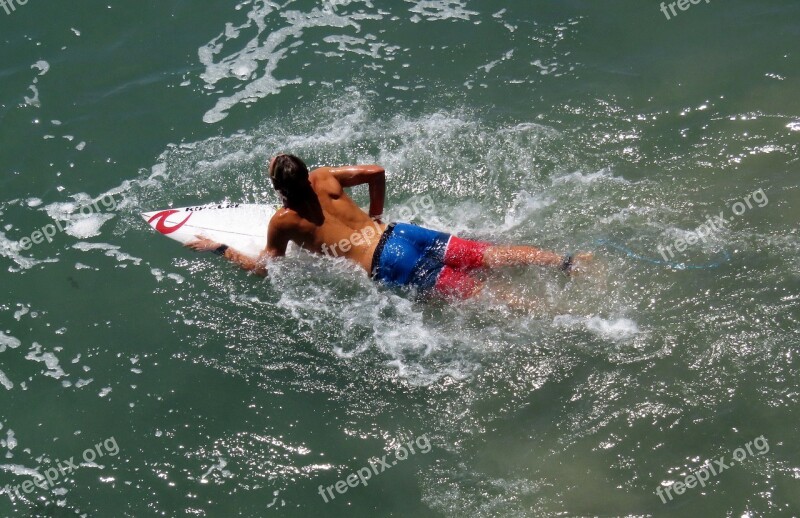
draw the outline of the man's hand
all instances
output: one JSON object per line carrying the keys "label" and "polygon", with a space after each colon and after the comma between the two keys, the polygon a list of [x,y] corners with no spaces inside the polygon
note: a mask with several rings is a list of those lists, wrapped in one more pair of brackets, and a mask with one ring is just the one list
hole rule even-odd
{"label": "man's hand", "polygon": [[214,251],[218,249],[222,244],[214,241],[208,238],[201,235],[196,235],[197,240],[189,242],[184,245],[185,246],[199,252],[203,252]]}
{"label": "man's hand", "polygon": [[[283,254],[274,254],[266,250],[261,253],[258,258],[253,258],[237,251],[232,248],[226,247],[223,256],[240,267],[257,275],[263,277],[267,275],[267,267],[266,263],[268,257],[277,256]],[[197,235],[195,240],[185,244],[185,246],[199,252],[214,252],[224,245],[201,235]]]}

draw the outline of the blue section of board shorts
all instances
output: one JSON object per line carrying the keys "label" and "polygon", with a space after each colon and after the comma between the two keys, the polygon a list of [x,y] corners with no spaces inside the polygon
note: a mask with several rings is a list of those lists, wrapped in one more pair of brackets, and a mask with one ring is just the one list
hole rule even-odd
{"label": "blue section of board shorts", "polygon": [[391,286],[414,286],[425,292],[433,288],[444,265],[444,255],[451,235],[446,233],[431,230],[415,225],[404,223],[397,223],[384,245],[380,255],[375,275],[375,279]]}
{"label": "blue section of board shorts", "polygon": [[730,261],[731,257],[730,253],[724,250],[722,251],[723,257],[720,261],[700,265],[696,265],[679,262],[666,261],[659,259],[655,259],[642,256],[626,246],[615,243],[606,239],[596,239],[594,243],[615,249],[624,253],[630,258],[658,265],[662,265],[679,270],[687,270],[692,269],[696,270],[717,268],[726,262]]}

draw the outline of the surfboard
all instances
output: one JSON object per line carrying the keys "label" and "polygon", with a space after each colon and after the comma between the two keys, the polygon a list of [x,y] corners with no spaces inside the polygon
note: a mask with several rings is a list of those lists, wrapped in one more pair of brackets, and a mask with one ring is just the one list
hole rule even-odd
{"label": "surfboard", "polygon": [[256,258],[266,246],[268,224],[276,209],[268,205],[227,203],[168,209],[142,213],[144,220],[159,233],[182,244],[195,240],[200,235],[227,245],[248,256]]}

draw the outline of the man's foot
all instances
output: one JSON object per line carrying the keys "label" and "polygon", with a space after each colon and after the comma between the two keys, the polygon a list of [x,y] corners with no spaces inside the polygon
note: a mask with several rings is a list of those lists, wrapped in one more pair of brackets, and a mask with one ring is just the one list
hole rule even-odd
{"label": "man's foot", "polygon": [[581,274],[587,271],[590,264],[594,258],[591,252],[575,253],[571,259],[571,263],[568,268],[564,270],[567,275]]}

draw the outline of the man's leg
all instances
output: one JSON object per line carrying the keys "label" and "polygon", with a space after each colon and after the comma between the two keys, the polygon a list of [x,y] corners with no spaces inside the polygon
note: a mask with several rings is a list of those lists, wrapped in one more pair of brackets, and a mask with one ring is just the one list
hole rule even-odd
{"label": "man's leg", "polygon": [[490,246],[484,250],[483,261],[484,265],[489,268],[511,266],[531,265],[550,266],[561,266],[564,260],[563,256],[551,251],[544,250],[530,246]]}
{"label": "man's leg", "polygon": [[[564,256],[556,253],[531,246],[509,246],[491,245],[487,243],[462,239],[454,236],[450,240],[444,258],[444,263],[452,268],[461,269],[472,269],[482,267],[494,268],[499,267],[535,265],[561,267],[564,263]],[[587,253],[573,255],[573,261],[578,264],[591,260],[592,254]]]}
{"label": "man's leg", "polygon": [[513,309],[524,310],[531,312],[540,306],[538,302],[527,298],[520,291],[519,287],[515,287],[508,284],[493,282],[490,287],[464,270],[458,270],[448,266],[444,266],[437,279],[434,290],[437,295],[451,301],[464,300],[480,296],[487,297],[492,301],[501,303]]}
{"label": "man's leg", "polygon": [[448,266],[444,266],[438,275],[434,289],[437,294],[447,299],[464,300],[472,297],[480,292],[483,288],[483,284],[464,270],[458,270]]}
{"label": "man's leg", "polygon": [[496,280],[489,286],[483,284],[474,296],[487,297],[489,301],[502,304],[511,309],[518,310],[530,313],[541,311],[542,307],[541,300],[537,298],[526,296],[525,291],[518,286],[513,285],[505,281],[501,282]]}
{"label": "man's leg", "polygon": [[435,293],[446,300],[455,301],[464,300],[479,297],[488,299],[492,303],[500,303],[512,309],[525,311],[531,313],[541,308],[539,301],[527,298],[518,287],[505,283],[493,282],[490,286],[472,276],[464,270],[458,270],[445,266],[438,278],[435,287]]}

